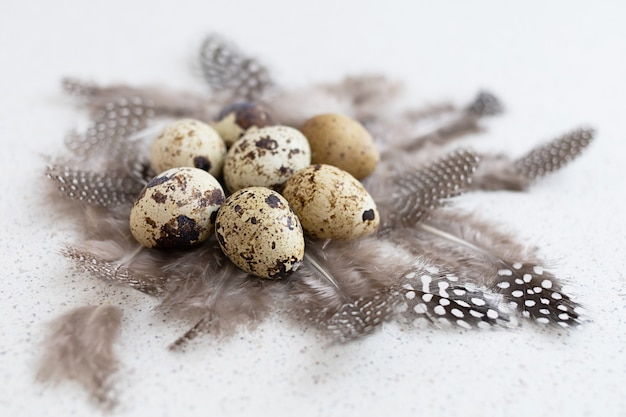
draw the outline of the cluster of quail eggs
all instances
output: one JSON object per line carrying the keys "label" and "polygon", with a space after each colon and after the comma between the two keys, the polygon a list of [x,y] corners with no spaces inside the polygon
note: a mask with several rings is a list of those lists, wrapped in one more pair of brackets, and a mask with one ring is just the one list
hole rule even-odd
{"label": "cluster of quail eggs", "polygon": [[150,163],[157,175],[144,187],[131,209],[130,229],[135,239],[145,247],[166,250],[182,250],[193,247],[207,240],[214,234],[225,255],[238,267],[255,276],[272,279],[285,277],[298,268],[304,259],[305,234],[316,238],[350,240],[369,235],[378,230],[379,218],[375,202],[359,181],[373,172],[380,157],[371,136],[361,124],[351,118],[337,114],[322,114],[309,119],[300,129],[276,124],[267,111],[255,103],[244,102],[231,105],[223,109],[212,123],[189,119],[177,120],[165,127],[153,141],[150,154]]}

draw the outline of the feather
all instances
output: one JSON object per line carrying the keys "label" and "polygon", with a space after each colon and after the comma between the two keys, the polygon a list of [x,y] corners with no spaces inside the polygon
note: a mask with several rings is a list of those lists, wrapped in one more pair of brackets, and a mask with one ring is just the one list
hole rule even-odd
{"label": "feather", "polygon": [[93,122],[84,133],[80,134],[75,132],[70,133],[66,139],[66,147],[78,158],[89,158],[97,152],[105,151],[116,156],[123,156],[122,150],[117,146],[122,140],[130,137],[145,128],[153,117],[152,103],[138,96],[130,98],[123,97],[108,103],[93,117]]}
{"label": "feather", "polygon": [[111,377],[118,368],[118,361],[113,349],[113,345],[118,335],[122,316],[122,310],[114,306],[84,306],[73,309],[59,317],[49,324],[49,334],[45,342],[46,346],[46,353],[41,361],[37,375],[40,380],[57,382],[65,379],[77,381],[90,393],[92,400],[105,408],[110,408],[114,406],[115,400],[111,392]]}
{"label": "feather", "polygon": [[479,288],[472,283],[461,278],[453,273],[441,273],[438,267],[432,266],[422,271],[416,271],[409,274],[403,287],[401,293],[404,303],[402,310],[403,316],[411,322],[421,319],[425,319],[434,324],[441,325],[455,325],[465,329],[477,328],[488,329],[497,326],[515,327],[518,322],[508,314],[508,308],[500,303],[501,298],[484,288]]}
{"label": "feather", "polygon": [[566,133],[547,143],[538,146],[530,151],[525,155],[515,160],[503,155],[481,155],[482,162],[474,177],[472,188],[484,190],[506,190],[519,191],[527,189],[533,182],[542,177],[560,169],[579,156],[589,145],[593,140],[595,133],[594,129],[583,127]]}
{"label": "feather", "polygon": [[[71,96],[79,98],[89,111],[92,118],[96,120],[113,103],[126,101],[131,102],[144,102],[152,118],[163,117],[181,118],[186,116],[209,122],[218,113],[224,101],[223,97],[216,97],[192,92],[174,91],[161,86],[149,86],[137,87],[121,84],[106,86],[101,86],[94,83],[75,79],[63,79],[62,87],[64,91]],[[115,115],[111,118],[116,119],[119,115]]]}
{"label": "feather", "polygon": [[[324,241],[309,239],[306,246],[309,262],[305,261],[298,271],[290,278],[291,289],[288,298],[291,302],[290,316],[298,321],[307,322],[327,333],[334,339],[340,341],[347,341],[370,333],[392,315],[393,288],[399,288],[403,276],[411,270],[415,261],[400,251],[391,251],[388,245],[383,241],[374,237],[368,237],[354,241]],[[382,257],[386,262],[379,262]],[[309,259],[316,259],[313,264]]]}
{"label": "feather", "polygon": [[249,100],[254,100],[262,97],[274,84],[267,69],[256,60],[245,56],[239,51],[237,47],[214,34],[205,38],[200,51],[200,66],[205,80],[213,90],[218,92],[226,90],[233,93],[234,98],[241,98]]}
{"label": "feather", "polygon": [[[161,298],[160,310],[173,312],[175,316],[190,320],[195,323],[189,331],[170,346],[171,349],[178,349],[198,335],[209,334],[216,337],[232,335],[241,324],[251,328],[261,320],[274,308],[280,305],[281,283],[263,281],[249,275],[236,267],[220,252],[217,243],[213,241],[208,246],[199,248],[189,255],[183,255],[177,260],[169,263],[166,270],[168,277],[167,291]],[[192,263],[187,269],[184,265]],[[198,262],[198,258],[206,260]]]}
{"label": "feather", "polygon": [[558,170],[580,155],[585,148],[590,144],[594,136],[594,130],[590,128],[579,128],[561,136],[542,146],[535,148],[527,154],[515,161],[515,168],[524,176],[532,180]]}
{"label": "feather", "polygon": [[441,206],[450,198],[458,195],[466,189],[471,182],[471,177],[478,165],[479,161],[476,155],[469,151],[459,150],[453,152],[422,169],[402,172],[394,178],[395,186],[389,188],[392,192],[390,199],[390,207],[382,204],[380,210],[386,210],[384,216],[391,219],[383,228],[415,225],[425,217],[430,212]]}
{"label": "feather", "polygon": [[459,137],[469,134],[479,132],[482,130],[478,123],[481,118],[496,115],[503,111],[503,107],[499,99],[494,94],[483,91],[476,96],[472,102],[460,111],[458,115],[450,120],[445,124],[426,134],[424,134],[413,139],[404,148],[405,151],[414,152],[435,146],[440,147]]}
{"label": "feather", "polygon": [[93,254],[93,252],[82,250],[72,247],[68,247],[61,253],[66,257],[74,261],[79,271],[89,273],[101,279],[109,280],[115,283],[125,285],[150,295],[160,295],[164,290],[165,278],[161,277],[157,278],[144,276],[141,274],[131,272],[128,268],[122,261],[116,262],[111,262]]}
{"label": "feather", "polygon": [[459,269],[472,268],[476,282],[503,296],[511,308],[516,310],[524,317],[542,324],[557,324],[565,327],[579,325],[578,304],[562,292],[562,286],[555,276],[544,270],[543,264],[534,252],[503,233],[499,233],[493,225],[480,222],[468,215],[463,216],[443,211],[429,219],[429,224],[421,224],[420,228],[431,237],[421,235],[425,245],[437,245],[437,252],[445,256],[440,255],[442,264],[454,264],[459,265],[459,261],[448,259],[453,256],[466,265]]}
{"label": "feather", "polygon": [[474,99],[465,109],[466,112],[477,117],[481,117],[492,116],[500,114],[504,111],[504,107],[501,101],[493,94],[485,90],[481,90]]}
{"label": "feather", "polygon": [[141,181],[125,172],[107,172],[102,174],[97,172],[92,172],[74,169],[67,166],[49,166],[46,171],[46,176],[56,184],[59,191],[64,194],[67,198],[94,205],[105,207],[127,204],[134,201],[144,185]]}
{"label": "feather", "polygon": [[88,100],[95,95],[98,88],[95,83],[84,81],[76,78],[66,77],[61,80],[62,89],[65,93],[71,96],[83,99]]}

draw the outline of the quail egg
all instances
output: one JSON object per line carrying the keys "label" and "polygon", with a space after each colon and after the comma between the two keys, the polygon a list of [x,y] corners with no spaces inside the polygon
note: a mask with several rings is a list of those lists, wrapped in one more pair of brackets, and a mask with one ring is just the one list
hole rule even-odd
{"label": "quail egg", "polygon": [[321,114],[306,121],[300,129],[309,141],[311,149],[311,160],[313,164],[328,164],[343,169],[359,180],[363,179],[372,173],[380,160],[380,155],[370,134],[358,121],[340,114]]}
{"label": "quail egg", "polygon": [[310,164],[310,148],[306,137],[296,129],[285,126],[272,126],[249,131],[229,149],[224,166],[224,180],[228,189],[232,192],[246,187],[257,186],[272,188],[278,188],[294,173]]}
{"label": "quail egg", "polygon": [[217,132],[210,125],[194,119],[182,119],[167,125],[153,143],[151,149],[151,165],[155,172],[159,173],[174,167],[195,167],[206,171],[216,177],[221,175],[226,149],[226,145]]}
{"label": "quail egg", "polygon": [[212,175],[200,169],[188,167],[170,169],[154,177],[144,188],[132,207],[130,217],[130,230],[136,241],[149,248],[172,249],[180,249],[187,248],[204,241],[210,237],[213,231],[217,212],[225,198],[221,185]]}
{"label": "quail egg", "polygon": [[317,238],[328,239],[350,240],[366,236],[376,232],[380,221],[378,211],[374,200],[360,182],[348,173],[334,166],[317,164],[308,167],[296,173],[286,182],[282,194],[289,202],[298,216],[305,232]]}
{"label": "quail egg", "polygon": [[214,129],[218,132],[228,147],[238,140],[250,128],[254,127],[259,128],[274,125],[273,119],[270,115],[264,108],[257,104],[252,102],[237,102],[226,107],[218,114],[217,119],[213,124]]}
{"label": "quail egg", "polygon": [[264,187],[250,187],[239,190],[228,197],[218,212],[215,225],[215,233],[221,249],[234,264],[245,271],[256,276],[269,279],[280,279],[295,271],[302,263],[305,245],[303,231],[297,216],[290,207],[288,202],[279,193]]}

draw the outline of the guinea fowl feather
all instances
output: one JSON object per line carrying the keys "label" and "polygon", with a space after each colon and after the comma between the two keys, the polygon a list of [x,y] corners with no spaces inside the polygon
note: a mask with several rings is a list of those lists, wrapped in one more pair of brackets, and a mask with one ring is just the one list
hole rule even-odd
{"label": "guinea fowl feather", "polygon": [[[503,233],[498,233],[493,224],[487,225],[478,221],[468,221],[471,216],[460,216],[455,213],[441,212],[433,216],[426,225],[420,225],[423,231],[422,238],[432,245],[437,245],[437,253],[446,253],[447,249],[465,252],[461,259],[474,258],[473,269],[480,271],[478,264],[483,264],[483,272],[476,276],[480,283],[494,292],[502,295],[512,309],[517,310],[523,317],[532,319],[540,324],[557,324],[565,327],[579,325],[578,304],[562,291],[562,285],[553,274],[544,269],[544,264],[532,250],[518,243],[511,237]],[[429,239],[425,234],[432,235]]]}
{"label": "guinea fowl feather", "polygon": [[594,129],[586,127],[581,127],[566,133],[544,144],[539,145],[520,158],[514,160],[504,155],[481,155],[482,162],[474,177],[472,188],[486,190],[507,190],[518,191],[525,190],[536,180],[560,169],[580,155],[593,140],[595,133]]}
{"label": "guinea fowl feather", "polygon": [[[227,337],[242,327],[255,326],[272,313],[286,315],[295,325],[316,328],[330,341],[347,342],[371,334],[387,321],[420,322],[466,329],[515,327],[525,320],[568,327],[579,324],[578,305],[565,294],[560,280],[544,269],[539,254],[493,223],[456,209],[453,198],[469,190],[526,190],[534,180],[559,169],[579,155],[592,141],[595,132],[587,127],[575,130],[514,160],[503,154],[481,154],[463,148],[450,152],[450,145],[462,137],[484,130],[484,118],[503,112],[502,102],[493,94],[482,91],[465,107],[446,102],[407,108],[401,101],[403,84],[379,75],[352,76],[302,89],[288,89],[277,84],[265,66],[216,34],[208,36],[200,48],[199,68],[212,94],[181,92],[152,87],[103,86],[74,79],[63,79],[63,88],[89,111],[91,122],[85,132],[71,132],[66,141],[66,152],[51,160],[45,174],[56,191],[48,198],[59,212],[80,225],[79,239],[61,251],[82,273],[137,290],[158,299],[158,309],[185,321],[189,326],[169,347],[178,350],[200,336]],[[282,280],[260,280],[237,268],[222,252],[215,238],[184,252],[142,249],[130,233],[129,214],[133,201],[153,175],[145,150],[154,135],[149,129],[166,119],[191,117],[211,123],[223,106],[244,98],[265,105],[280,123],[299,128],[307,118],[323,112],[340,112],[361,121],[372,134],[382,153],[376,171],[362,182],[378,205],[382,225],[375,235],[349,241],[306,239],[304,262],[294,273]],[[112,349],[119,325],[120,313],[105,306],[80,308],[60,317],[53,325],[41,376],[77,379],[103,404],[108,396],[108,379],[117,364]],[[75,359],[66,353],[73,349],[80,353]],[[51,358],[62,358],[52,367]]]}

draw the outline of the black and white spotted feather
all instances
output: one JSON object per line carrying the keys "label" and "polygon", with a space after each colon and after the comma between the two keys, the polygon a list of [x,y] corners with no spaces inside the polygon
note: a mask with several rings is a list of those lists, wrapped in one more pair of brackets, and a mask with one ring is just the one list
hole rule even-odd
{"label": "black and white spotted feather", "polygon": [[233,98],[252,100],[260,99],[274,84],[267,69],[255,59],[246,56],[235,46],[218,35],[214,34],[205,38],[200,51],[200,66],[205,80],[213,90],[218,92],[227,91],[232,94]]}
{"label": "black and white spotted feather", "polygon": [[[56,192],[51,197],[68,219],[82,224],[83,235],[61,251],[81,273],[134,289],[160,300],[159,308],[189,323],[169,348],[181,349],[200,337],[225,337],[242,327],[253,326],[271,314],[282,314],[295,324],[316,329],[330,341],[346,342],[370,335],[387,322],[429,323],[437,326],[464,329],[491,329],[515,327],[524,321],[572,328],[580,322],[577,303],[564,293],[561,281],[544,267],[540,256],[491,220],[486,222],[475,214],[461,212],[453,205],[454,197],[471,190],[525,190],[535,180],[557,170],[579,155],[591,143],[595,132],[587,127],[575,130],[516,159],[500,154],[482,154],[466,149],[448,150],[458,138],[484,130],[485,117],[501,113],[505,107],[495,95],[482,91],[466,106],[444,103],[400,110],[394,104],[402,84],[380,76],[355,76],[298,91],[278,88],[265,67],[216,34],[203,42],[198,59],[203,75],[213,94],[178,92],[153,87],[103,86],[70,78],[63,81],[63,89],[86,107],[92,122],[84,132],[74,132],[66,142],[66,152],[52,159],[45,173]],[[131,237],[127,218],[133,199],[152,175],[145,157],[145,146],[155,134],[149,130],[153,123],[178,117],[194,117],[211,123],[221,108],[235,99],[261,100],[279,121],[298,127],[305,119],[323,111],[340,111],[361,121],[373,134],[382,154],[377,171],[362,182],[377,202],[382,220],[378,234],[353,241],[325,241],[307,238],[304,264],[285,280],[269,282],[257,279],[236,268],[221,252],[215,238],[187,252],[167,252],[142,249]],[[64,355],[54,367],[56,375],[77,378],[72,372],[82,372],[82,380],[91,382],[90,369],[79,365],[72,356]],[[49,353],[70,335],[60,325],[49,340]],[[108,398],[106,384],[86,385],[96,398]],[[109,360],[95,371],[106,380],[116,370]],[[115,332],[101,333],[111,344]]]}
{"label": "black and white spotted feather", "polygon": [[408,275],[400,293],[403,299],[403,316],[411,321],[424,320],[436,325],[452,325],[467,329],[477,328],[484,329],[503,326],[512,328],[518,322],[508,314],[508,308],[502,304],[502,297],[490,292],[485,288],[480,288],[453,274],[442,274],[438,267],[432,266],[421,273],[412,272]]}

